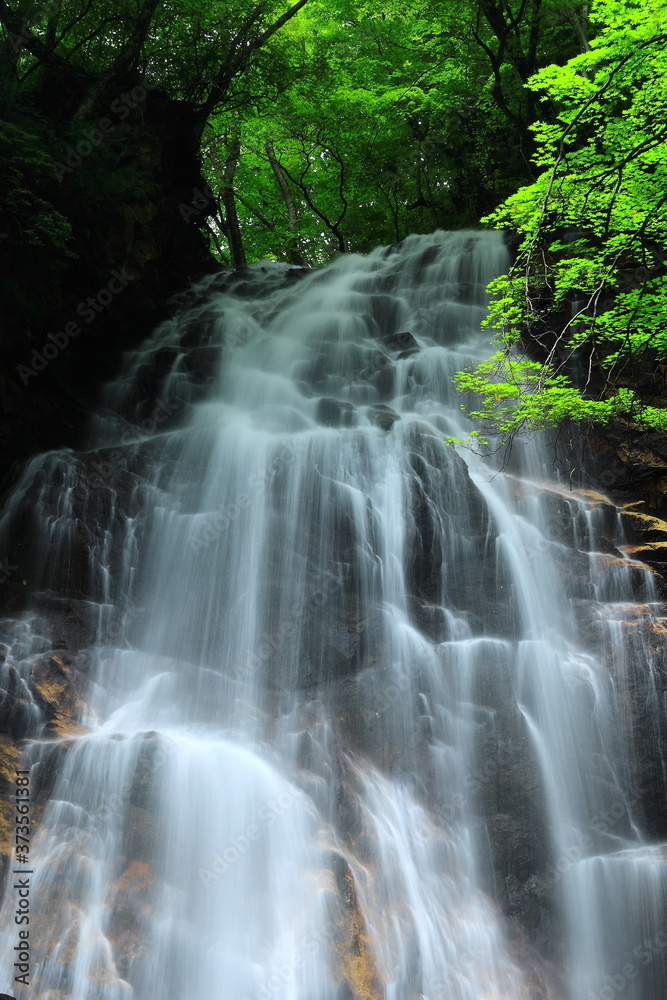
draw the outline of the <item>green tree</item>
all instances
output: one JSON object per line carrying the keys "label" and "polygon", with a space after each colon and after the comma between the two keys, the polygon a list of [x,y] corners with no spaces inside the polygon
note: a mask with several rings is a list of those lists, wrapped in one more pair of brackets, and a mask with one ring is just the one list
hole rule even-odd
{"label": "green tree", "polygon": [[[224,107],[229,115],[267,96],[267,81],[280,78],[269,53],[275,36],[304,6],[307,0],[240,0],[232,6],[213,0],[124,0],[111,5],[97,0],[37,2],[30,0],[0,1],[0,166],[4,181],[0,202],[0,282],[5,338],[44,336],[56,310],[67,313],[90,285],[102,280],[124,252],[126,262],[140,268],[162,250],[170,258],[176,246],[192,246],[198,260],[205,255],[205,244],[191,238],[208,214],[198,208],[190,233],[180,206],[192,202],[199,177],[200,146],[209,118]],[[32,284],[38,271],[45,294],[35,298]],[[112,258],[105,260],[106,241]]]}
{"label": "green tree", "polygon": [[[293,262],[317,262],[343,250],[366,251],[379,243],[398,241],[410,233],[472,224],[531,176],[534,137],[530,127],[542,107],[523,83],[556,54],[566,59],[587,42],[585,10],[565,0],[418,0],[408,10],[396,2],[337,0],[243,0],[231,6],[216,0],[124,0],[110,8],[99,0],[76,0],[44,6],[32,0],[0,1],[0,25],[4,26],[5,73],[51,121],[57,137],[69,141],[73,131],[95,121],[136,86],[147,84],[171,101],[204,156],[211,194],[205,209],[186,214],[193,229],[207,225],[215,251],[234,267],[266,255]],[[119,151],[119,170],[143,160]],[[89,172],[97,153],[77,176],[77,184]]]}
{"label": "green tree", "polygon": [[[367,251],[374,245],[402,240],[408,233],[473,224],[530,176],[530,154],[535,142],[528,126],[541,106],[523,87],[523,79],[554,50],[566,57],[581,47],[580,34],[572,27],[571,8],[558,0],[504,4],[501,8],[479,0],[424,1],[411,5],[409,17],[402,6],[392,3],[309,0],[308,6],[285,29],[272,47],[273,63],[264,65],[264,80],[281,81],[273,89],[271,102],[259,101],[235,115],[232,129],[226,109],[214,119],[207,147],[211,185],[219,186],[231,138],[240,137],[240,153],[235,182],[239,223],[248,258],[270,255],[289,260],[322,260],[341,250]],[[225,218],[216,223],[224,238]]]}
{"label": "green tree", "polygon": [[667,5],[664,0],[635,3],[599,0],[590,9],[595,32],[588,49],[560,66],[552,64],[529,79],[528,88],[557,107],[557,118],[532,125],[537,144],[536,165],[543,170],[537,180],[510,197],[486,221],[519,232],[521,240],[512,270],[493,284],[490,326],[500,330],[498,351],[488,362],[457,377],[461,390],[476,393],[481,402],[470,409],[505,437],[521,430],[555,425],[563,419],[602,422],[617,414],[649,427],[667,429],[666,371],[667,345]]}

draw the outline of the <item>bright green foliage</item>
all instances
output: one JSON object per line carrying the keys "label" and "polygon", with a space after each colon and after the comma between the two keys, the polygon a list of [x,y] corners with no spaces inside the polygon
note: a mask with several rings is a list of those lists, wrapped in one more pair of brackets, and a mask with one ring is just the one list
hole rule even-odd
{"label": "bright green foliage", "polygon": [[620,386],[608,399],[594,400],[586,397],[571,382],[568,376],[555,374],[546,365],[518,356],[513,356],[503,351],[495,354],[487,361],[477,366],[474,372],[460,372],[454,379],[460,391],[480,400],[465,407],[470,417],[482,422],[482,430],[472,431],[470,437],[479,444],[486,446],[490,443],[486,435],[499,435],[507,441],[518,433],[528,430],[534,431],[555,427],[564,420],[584,421],[591,424],[605,423],[614,416],[636,413],[647,425],[663,431],[667,430],[667,410],[644,405],[634,390]]}
{"label": "bright green foliage", "polygon": [[[590,13],[599,30],[588,49],[562,66],[551,65],[532,76],[528,88],[556,104],[557,118],[533,125],[538,145],[535,161],[544,171],[535,182],[512,195],[486,221],[516,230],[524,237],[511,273],[493,283],[490,328],[501,328],[500,351],[490,362],[459,378],[460,387],[481,395],[480,413],[503,434],[554,424],[563,419],[599,422],[619,414],[653,428],[667,429],[664,377],[667,347],[667,3],[663,0],[627,3],[597,0]],[[520,344],[535,361],[521,361],[515,354]]]}
{"label": "bright green foliage", "polygon": [[[212,121],[212,135],[206,146],[211,187],[219,186],[232,142],[240,138],[241,150],[234,180],[240,224],[248,260],[269,256],[319,262],[344,249],[365,252],[380,243],[392,243],[412,232],[477,224],[479,217],[526,179],[534,140],[527,126],[540,108],[522,84],[528,73],[544,62],[549,43],[567,56],[577,50],[578,41],[563,0],[515,2],[464,0],[421,0],[409,7],[370,0],[361,4],[343,0],[308,0],[308,4],[275,38],[264,79],[273,80],[280,66],[280,84],[271,103],[256,101],[233,117],[225,110]],[[289,190],[292,217],[266,153],[266,139],[271,141]]]}

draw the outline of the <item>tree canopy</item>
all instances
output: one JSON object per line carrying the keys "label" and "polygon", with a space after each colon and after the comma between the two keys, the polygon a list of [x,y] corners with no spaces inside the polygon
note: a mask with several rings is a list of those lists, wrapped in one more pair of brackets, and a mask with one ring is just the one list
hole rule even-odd
{"label": "tree canopy", "polygon": [[[113,250],[151,260],[150,233],[169,229],[169,249],[191,232],[202,233],[220,262],[235,267],[268,257],[297,265],[321,263],[342,250],[365,252],[417,232],[484,224],[503,228],[520,237],[514,267],[492,288],[491,328],[500,330],[498,352],[489,362],[458,377],[460,388],[477,396],[470,409],[503,435],[571,419],[602,421],[617,413],[654,427],[665,427],[665,266],[667,191],[666,0],[466,0],[418,0],[408,8],[394,0],[237,0],[123,0],[111,6],[98,0],[0,0],[0,164],[5,182],[0,197],[0,295],[29,331],[47,322],[50,297],[67,274],[94,260],[97,235],[103,229]],[[36,300],[28,276],[41,273],[43,294]]]}
{"label": "tree canopy", "polygon": [[531,126],[536,139],[535,163],[542,171],[536,181],[512,194],[485,221],[520,233],[521,240],[512,271],[494,283],[490,326],[500,327],[499,350],[488,362],[458,376],[459,387],[482,398],[470,410],[486,421],[486,426],[506,436],[519,430],[553,426],[565,419],[603,423],[615,414],[659,430],[667,429],[666,368],[667,352],[667,4],[662,0],[634,3],[598,0],[591,6],[591,23],[596,29],[587,49],[561,65],[546,66],[527,81],[527,88],[557,109],[553,120],[538,120]]}
{"label": "tree canopy", "polygon": [[[208,220],[214,252],[233,265],[264,256],[316,263],[341,250],[367,250],[378,243],[398,241],[411,232],[473,224],[531,175],[534,140],[530,127],[542,110],[524,82],[557,51],[569,57],[580,47],[581,19],[567,0],[420,0],[409,7],[379,0],[312,0],[224,3],[200,0],[126,0],[110,7],[95,0],[43,3],[32,0],[0,1],[0,24],[3,28],[1,70],[4,103],[36,109],[61,145],[111,109],[121,113],[126,91],[147,83],[190,108],[213,194],[205,212],[192,217],[198,227]],[[49,137],[39,132],[41,146]]]}

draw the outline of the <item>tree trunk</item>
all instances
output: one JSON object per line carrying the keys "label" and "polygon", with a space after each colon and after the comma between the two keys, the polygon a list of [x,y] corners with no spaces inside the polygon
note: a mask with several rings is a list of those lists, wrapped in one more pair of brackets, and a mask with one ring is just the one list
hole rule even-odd
{"label": "tree trunk", "polygon": [[233,268],[241,268],[247,266],[247,261],[242,239],[236,205],[236,201],[233,183],[240,156],[241,145],[239,137],[235,137],[232,143],[231,149],[225,164],[221,197],[225,211],[227,234]]}
{"label": "tree trunk", "polygon": [[287,249],[287,255],[290,263],[300,266],[304,266],[306,262],[300,252],[298,245],[298,228],[296,204],[284,172],[276,156],[272,139],[267,139],[265,145],[267,156],[283,198],[287,212],[288,230],[291,235]]}

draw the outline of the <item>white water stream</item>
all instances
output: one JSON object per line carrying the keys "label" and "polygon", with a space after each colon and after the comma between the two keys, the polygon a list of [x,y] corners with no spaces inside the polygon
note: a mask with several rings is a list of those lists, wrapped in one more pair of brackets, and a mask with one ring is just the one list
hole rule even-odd
{"label": "white water stream", "polygon": [[[659,1000],[667,990],[667,885],[664,848],[642,832],[642,789],[637,784],[635,743],[624,681],[634,669],[650,680],[653,662],[629,663],[621,624],[639,593],[649,620],[655,596],[649,572],[617,554],[591,554],[609,529],[609,506],[548,481],[549,452],[538,441],[525,448],[508,477],[442,440],[467,426],[450,376],[487,352],[485,284],[508,265],[502,238],[494,233],[437,234],[409,239],[396,250],[345,258],[292,284],[281,265],[253,269],[254,277],[204,283],[195,302],[128,359],[126,375],[106,389],[93,434],[98,481],[90,479],[92,457],[65,452],[33,459],[4,511],[0,536],[28,532],[34,549],[29,582],[35,593],[87,596],[97,618],[80,733],[40,736],[37,708],[26,755],[35,785],[54,775],[32,848],[31,981],[29,989],[14,981],[16,894],[9,879],[0,932],[0,989],[33,1000],[495,1000]],[[25,682],[45,641],[28,615],[2,626],[15,637],[7,662]],[[192,351],[213,375],[203,397],[192,371]],[[148,382],[158,359],[165,373],[158,400]],[[93,524],[83,568],[76,555],[84,526]],[[593,643],[582,625],[582,609],[598,623]]]}

